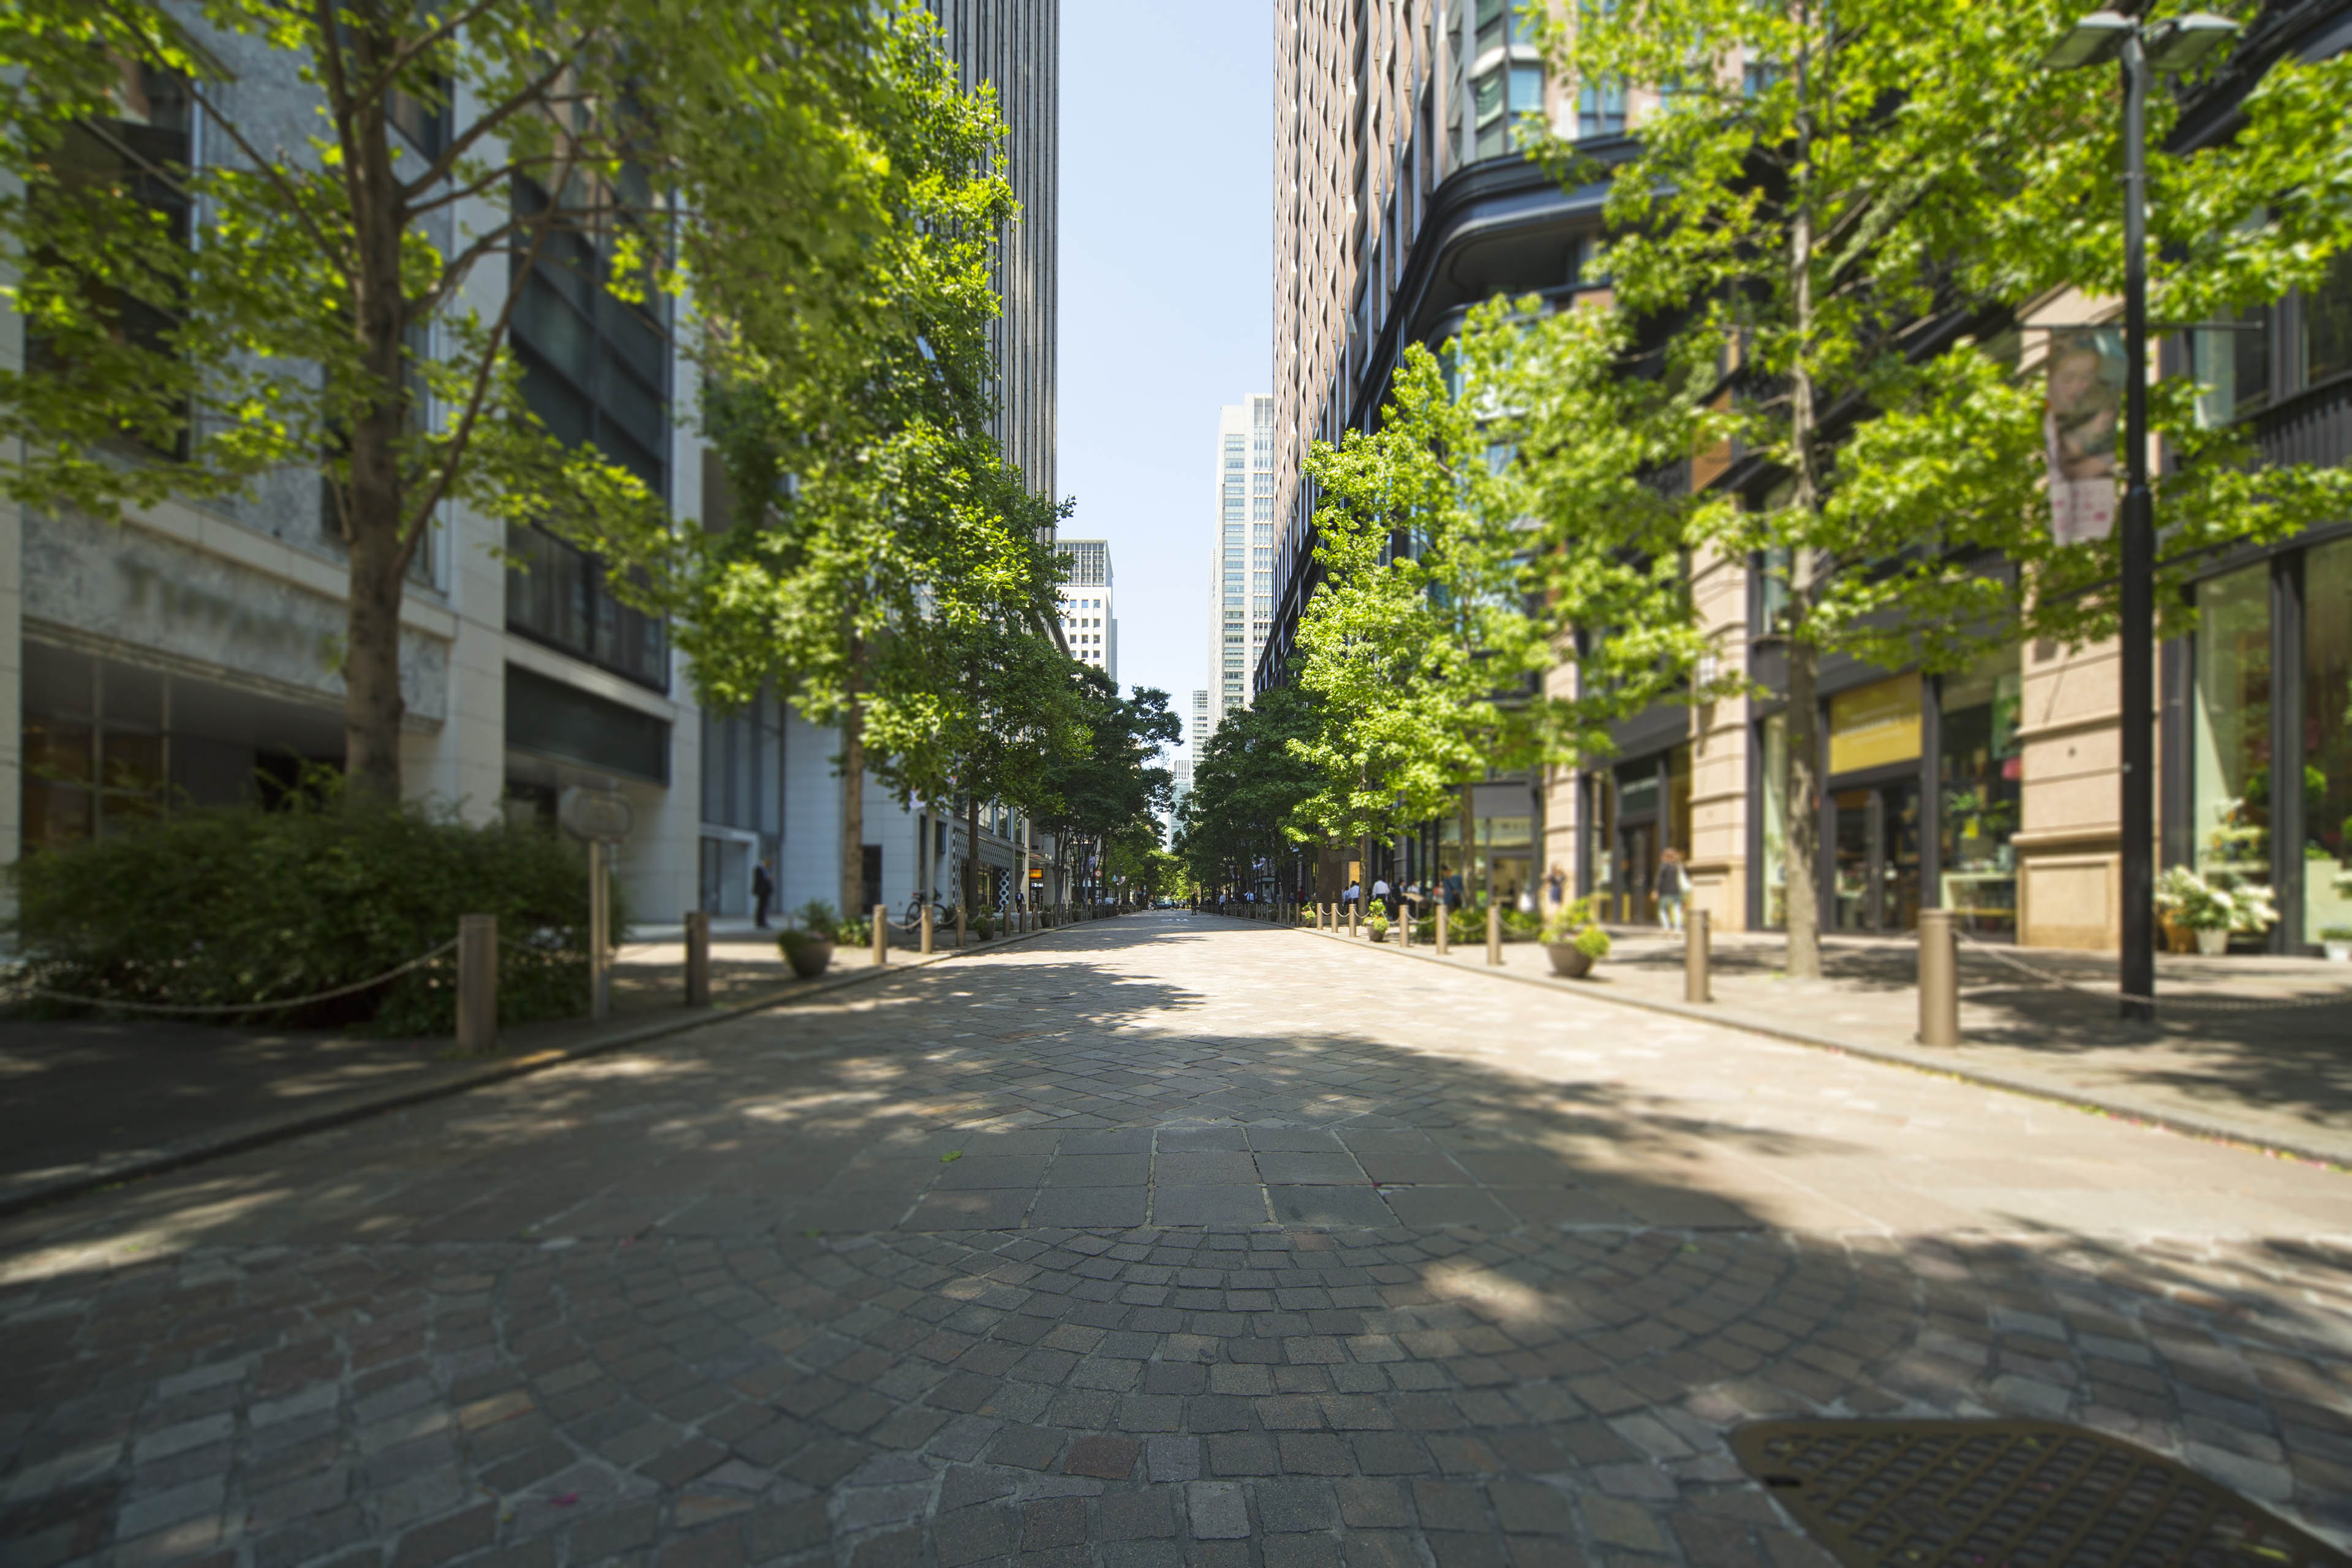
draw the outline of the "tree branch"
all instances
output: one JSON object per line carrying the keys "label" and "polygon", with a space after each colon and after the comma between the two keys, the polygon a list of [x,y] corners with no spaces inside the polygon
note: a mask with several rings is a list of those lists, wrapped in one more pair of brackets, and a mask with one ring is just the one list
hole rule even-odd
{"label": "tree branch", "polygon": [[487,399],[514,310],[545,237],[542,229],[509,290],[478,363],[465,411],[446,445],[435,477],[412,520],[404,524],[396,571],[404,574],[419,543],[428,531],[430,519],[453,485]]}
{"label": "tree branch", "polygon": [[[571,49],[558,51],[558,62],[549,71],[471,123],[464,132],[455,136],[440,156],[415,180],[405,183],[402,188],[404,199],[412,200],[447,176],[477,143],[527,108],[544,102],[548,92],[571,66],[572,58],[598,31],[593,27],[583,33]],[[559,134],[570,135],[559,127]]]}

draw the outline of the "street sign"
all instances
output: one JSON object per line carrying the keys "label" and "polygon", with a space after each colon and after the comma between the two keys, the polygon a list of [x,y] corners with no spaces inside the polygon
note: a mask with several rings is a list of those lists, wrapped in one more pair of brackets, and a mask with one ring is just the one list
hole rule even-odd
{"label": "street sign", "polygon": [[594,843],[619,844],[628,839],[634,825],[634,812],[626,797],[615,792],[572,786],[563,790],[559,802],[559,818],[564,827],[576,837]]}

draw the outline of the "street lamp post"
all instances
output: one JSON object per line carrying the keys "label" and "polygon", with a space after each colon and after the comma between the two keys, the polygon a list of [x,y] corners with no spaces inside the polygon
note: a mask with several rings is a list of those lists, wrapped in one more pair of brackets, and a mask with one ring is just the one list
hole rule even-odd
{"label": "street lamp post", "polygon": [[2049,68],[2076,68],[2119,59],[2122,68],[2125,207],[2126,489],[2120,510],[2121,893],[2120,1011],[2126,1020],[2151,1019],[2154,987],[2155,776],[2154,576],[2156,533],[2148,471],[2145,112],[2153,75],[2190,69],[2234,37],[2238,25],[2224,17],[2197,13],[2147,24],[2123,13],[2099,10],[2083,18],[2044,55]]}

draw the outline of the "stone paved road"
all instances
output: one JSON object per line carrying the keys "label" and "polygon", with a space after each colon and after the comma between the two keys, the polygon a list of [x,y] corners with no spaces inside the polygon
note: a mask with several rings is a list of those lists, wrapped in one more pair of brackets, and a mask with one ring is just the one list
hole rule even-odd
{"label": "stone paved road", "polygon": [[2342,1542],[2352,1539],[2352,1186],[2345,1177],[1916,1075],[1221,920],[1158,915],[1078,928],[853,993],[17,1218],[0,1240],[0,1562],[826,1563],[850,1568],[958,1568],[1015,1558],[1037,1568],[1493,1568],[1575,1563],[1801,1564],[1824,1562],[1728,1459],[1723,1435],[1748,1416],[1795,1412],[2059,1415],[2167,1450]]}

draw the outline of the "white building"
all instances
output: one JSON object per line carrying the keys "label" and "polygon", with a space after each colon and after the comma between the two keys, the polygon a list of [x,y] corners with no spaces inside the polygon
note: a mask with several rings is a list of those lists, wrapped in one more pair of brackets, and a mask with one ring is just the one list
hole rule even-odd
{"label": "white building", "polygon": [[1117,622],[1113,609],[1114,584],[1108,544],[1105,540],[1056,539],[1055,550],[1071,561],[1070,574],[1059,589],[1061,623],[1070,653],[1076,659],[1106,673],[1116,689],[1118,682]]}
{"label": "white building", "polygon": [[1196,711],[1195,747],[1202,745],[1231,710],[1248,706],[1252,677],[1270,627],[1274,590],[1273,531],[1275,498],[1274,400],[1270,395],[1255,395],[1244,405],[1223,406],[1220,414],[1213,483],[1212,582],[1208,627],[1211,680],[1206,714]]}

